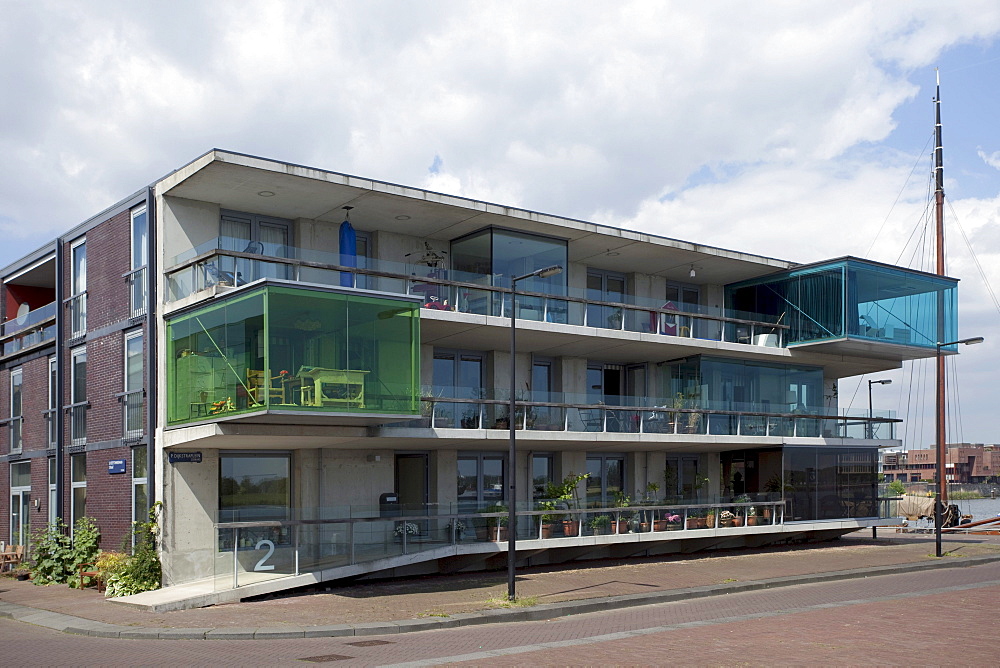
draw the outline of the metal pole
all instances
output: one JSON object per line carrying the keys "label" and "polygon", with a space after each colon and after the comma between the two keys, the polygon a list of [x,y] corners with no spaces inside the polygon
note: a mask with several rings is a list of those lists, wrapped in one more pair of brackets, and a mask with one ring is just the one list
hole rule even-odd
{"label": "metal pole", "polygon": [[869,421],[866,430],[868,439],[872,439],[873,426],[871,421],[873,417],[872,394],[872,387],[873,381],[868,380],[869,410]]}
{"label": "metal pole", "polygon": [[515,417],[516,329],[516,283],[518,279],[514,278],[512,282],[510,324],[510,360],[509,413],[508,417],[509,435],[508,475],[509,485],[508,508],[508,600],[514,601],[516,596],[516,577],[515,573],[516,553],[516,537],[515,533],[516,507],[516,450]]}

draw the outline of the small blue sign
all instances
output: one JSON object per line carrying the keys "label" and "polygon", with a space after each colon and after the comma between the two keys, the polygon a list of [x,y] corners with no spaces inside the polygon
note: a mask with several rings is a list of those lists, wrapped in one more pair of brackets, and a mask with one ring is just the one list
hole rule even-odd
{"label": "small blue sign", "polygon": [[168,460],[170,464],[183,463],[202,463],[202,452],[170,452],[168,455]]}
{"label": "small blue sign", "polygon": [[126,471],[126,459],[118,459],[116,460],[109,460],[108,465],[108,474],[124,474]]}

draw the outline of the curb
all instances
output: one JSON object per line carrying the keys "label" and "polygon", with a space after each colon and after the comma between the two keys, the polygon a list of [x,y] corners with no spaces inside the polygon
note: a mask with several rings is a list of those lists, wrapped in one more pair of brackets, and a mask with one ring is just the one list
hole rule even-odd
{"label": "curb", "polygon": [[372,623],[250,628],[150,628],[116,625],[11,603],[0,602],[0,618],[33,624],[65,633],[106,638],[139,639],[185,639],[248,640],[368,636],[418,632],[486,624],[549,620],[566,616],[785,587],[834,580],[846,580],[949,568],[971,567],[1000,562],[1000,555],[884,566],[783,577],[740,583],[730,583],[648,593],[606,597],[539,605],[528,608],[497,609],[471,613],[459,613],[445,618],[411,619]]}

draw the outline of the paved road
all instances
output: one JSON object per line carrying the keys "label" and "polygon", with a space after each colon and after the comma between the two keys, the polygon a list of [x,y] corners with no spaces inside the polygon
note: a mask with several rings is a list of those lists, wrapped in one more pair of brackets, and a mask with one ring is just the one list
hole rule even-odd
{"label": "paved road", "polygon": [[600,665],[605,664],[754,665],[797,664],[996,665],[1000,655],[992,638],[996,601],[1000,599],[1000,563],[981,566],[798,586],[579,616],[544,622],[496,625],[400,635],[345,638],[250,641],[119,640],[73,636],[7,620],[0,620],[0,651],[5,665],[288,665],[319,662],[340,666],[363,665],[464,663],[468,665]]}

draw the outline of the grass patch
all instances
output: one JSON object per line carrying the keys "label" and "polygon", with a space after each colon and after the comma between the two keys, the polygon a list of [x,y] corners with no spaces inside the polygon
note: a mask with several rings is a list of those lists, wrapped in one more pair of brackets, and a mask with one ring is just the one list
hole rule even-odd
{"label": "grass patch", "polygon": [[491,608],[512,608],[531,607],[539,604],[536,596],[520,597],[513,601],[508,600],[506,597],[493,597],[486,600],[486,605]]}
{"label": "grass patch", "polygon": [[722,583],[729,583],[738,582],[738,580],[733,578],[727,578],[723,580]]}
{"label": "grass patch", "polygon": [[450,616],[448,614],[441,611],[435,610],[423,612],[417,614],[416,617],[420,618],[433,617],[437,617],[446,618]]}

